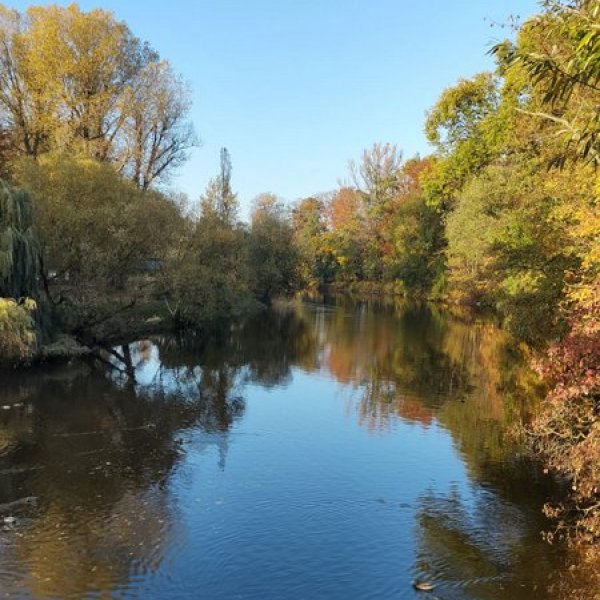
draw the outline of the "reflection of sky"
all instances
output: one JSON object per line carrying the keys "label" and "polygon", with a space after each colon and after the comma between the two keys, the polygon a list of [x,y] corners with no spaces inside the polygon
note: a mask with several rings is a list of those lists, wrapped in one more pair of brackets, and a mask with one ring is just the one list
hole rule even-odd
{"label": "reflection of sky", "polygon": [[181,508],[186,540],[169,551],[162,566],[153,578],[152,589],[156,597],[187,597],[195,590],[211,589],[210,598],[231,598],[241,591],[251,598],[348,598],[349,588],[355,597],[386,597],[394,591],[408,589],[416,551],[413,531],[419,500],[424,493],[445,494],[457,489],[467,506],[476,504],[475,494],[448,433],[436,425],[426,428],[397,419],[393,434],[372,435],[351,415],[345,414],[340,387],[333,379],[315,378],[295,368],[292,382],[286,389],[265,389],[258,384],[246,387],[247,409],[243,420],[237,421],[230,432],[226,470],[217,468],[218,447],[206,448],[202,433],[189,437],[185,458],[169,483]]}
{"label": "reflection of sky", "polygon": [[[109,451],[104,433],[122,442],[105,472],[79,474],[94,491],[113,485],[116,501],[102,530],[103,513],[93,511],[94,532],[75,519],[64,543],[87,548],[92,564],[97,546],[109,550],[111,535],[119,539],[121,524],[129,520],[136,524],[132,535],[113,547],[125,577],[106,579],[123,587],[112,590],[113,597],[184,598],[328,598],[411,598],[411,580],[419,573],[436,580],[443,599],[529,600],[530,587],[520,587],[529,560],[535,560],[538,580],[547,577],[550,567],[531,512],[540,508],[511,502],[503,491],[481,478],[488,432],[478,430],[480,411],[488,419],[487,404],[463,404],[454,384],[465,386],[465,374],[437,347],[442,345],[425,312],[410,313],[409,322],[377,315],[363,307],[358,311],[335,309],[309,311],[307,331],[296,328],[302,346],[268,344],[287,331],[271,323],[260,340],[256,330],[215,352],[182,354],[165,344],[164,359],[170,366],[161,365],[159,347],[148,342],[131,345],[136,372],[135,395],[124,377],[115,375],[118,386],[86,399],[103,434],[98,438],[99,450]],[[134,489],[119,463],[146,469],[147,478]],[[66,451],[89,438],[49,436],[51,443],[63,444]],[[127,421],[127,410],[138,403],[133,420]],[[64,413],[52,425],[62,431]],[[464,444],[465,430],[476,451]],[[422,376],[434,373],[434,386]],[[50,487],[49,496],[65,489]],[[47,540],[41,540],[38,561]],[[66,567],[74,554],[65,553]],[[516,587],[501,587],[514,579]],[[157,427],[140,427],[151,420]],[[96,529],[104,532],[97,544]],[[234,399],[242,397],[239,411]]]}

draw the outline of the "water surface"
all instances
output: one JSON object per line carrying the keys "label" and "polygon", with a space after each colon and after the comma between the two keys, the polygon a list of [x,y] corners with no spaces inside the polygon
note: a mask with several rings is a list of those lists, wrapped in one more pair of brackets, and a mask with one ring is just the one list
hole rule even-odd
{"label": "water surface", "polygon": [[280,306],[215,339],[162,337],[130,345],[135,377],[83,363],[0,377],[0,595],[8,598],[305,599],[383,599],[424,597],[410,587],[415,577],[434,582],[437,599],[527,600],[556,598],[548,588],[562,568],[561,552],[541,541],[541,507],[553,490],[538,466],[529,462],[517,444],[506,439],[506,430],[526,416],[537,385],[495,323],[430,307],[335,300]]}

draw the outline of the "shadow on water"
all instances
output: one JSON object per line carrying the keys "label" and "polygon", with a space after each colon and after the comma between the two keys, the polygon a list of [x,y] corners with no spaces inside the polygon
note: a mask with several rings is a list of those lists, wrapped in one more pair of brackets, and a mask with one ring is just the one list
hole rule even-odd
{"label": "shadow on water", "polygon": [[[128,590],[153,598],[152,575],[169,568],[164,562],[177,550],[186,555],[184,515],[190,508],[181,502],[175,479],[192,454],[212,458],[218,471],[225,473],[231,440],[245,417],[250,387],[285,395],[296,387],[296,376],[330,379],[342,390],[343,408],[355,415],[360,428],[376,436],[400,435],[398,427],[413,427],[450,436],[457,458],[468,474],[470,487],[418,489],[414,507],[414,531],[405,534],[414,550],[404,577],[426,577],[437,583],[435,594],[448,600],[463,598],[499,600],[556,597],[546,591],[554,573],[562,570],[562,551],[542,544],[539,532],[546,526],[540,508],[555,489],[507,431],[528,417],[540,393],[539,385],[502,329],[492,320],[426,306],[394,302],[356,301],[335,297],[282,305],[208,339],[196,336],[162,336],[132,344],[124,350],[136,377],[84,363],[0,376],[0,596],[82,598]],[[352,577],[340,581],[339,597],[352,597]],[[242,597],[268,597],[263,590]],[[180,591],[163,597],[193,597]],[[373,597],[397,597],[379,592],[374,588]],[[390,572],[390,586],[401,576]],[[336,488],[321,491],[336,496]],[[416,461],[414,470],[425,468]]]}
{"label": "shadow on water", "polygon": [[[155,346],[145,341],[130,346],[138,370],[156,370],[154,379],[133,384],[125,377],[103,373],[84,364],[17,375],[3,381],[0,402],[5,408],[0,414],[0,517],[4,518],[4,540],[0,548],[0,589],[13,598],[26,587],[35,596],[77,597],[126,585],[131,576],[158,568],[162,559],[162,547],[177,534],[177,503],[170,497],[169,480],[185,452],[186,435],[196,432],[200,446],[217,448],[222,469],[225,463],[228,431],[235,419],[242,417],[246,403],[237,389],[240,368],[226,363],[204,366],[200,355],[196,365],[182,364],[155,369]],[[14,581],[16,572],[24,579]]]}

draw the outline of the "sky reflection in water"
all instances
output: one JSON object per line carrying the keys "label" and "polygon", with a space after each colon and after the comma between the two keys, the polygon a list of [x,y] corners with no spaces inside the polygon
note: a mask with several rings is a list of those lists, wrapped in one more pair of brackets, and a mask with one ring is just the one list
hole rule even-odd
{"label": "sky reflection in water", "polygon": [[257,317],[216,340],[159,338],[130,345],[137,381],[80,364],[1,377],[0,410],[0,519],[6,518],[0,534],[0,596],[12,598],[308,598],[417,598],[410,581],[419,576],[438,584],[434,593],[440,599],[521,600],[555,598],[546,588],[561,567],[561,553],[540,541],[540,508],[552,487],[504,435],[506,428],[526,415],[536,384],[495,324],[429,307],[329,300],[282,306]]}

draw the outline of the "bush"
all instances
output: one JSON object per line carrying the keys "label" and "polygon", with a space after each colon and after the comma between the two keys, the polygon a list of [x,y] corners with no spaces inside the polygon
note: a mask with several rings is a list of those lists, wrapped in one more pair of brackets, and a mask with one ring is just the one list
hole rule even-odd
{"label": "bush", "polygon": [[26,362],[34,356],[37,350],[38,338],[32,313],[37,309],[34,300],[27,299],[18,304],[14,299],[6,298],[0,298],[0,364],[7,364],[11,365]]}

